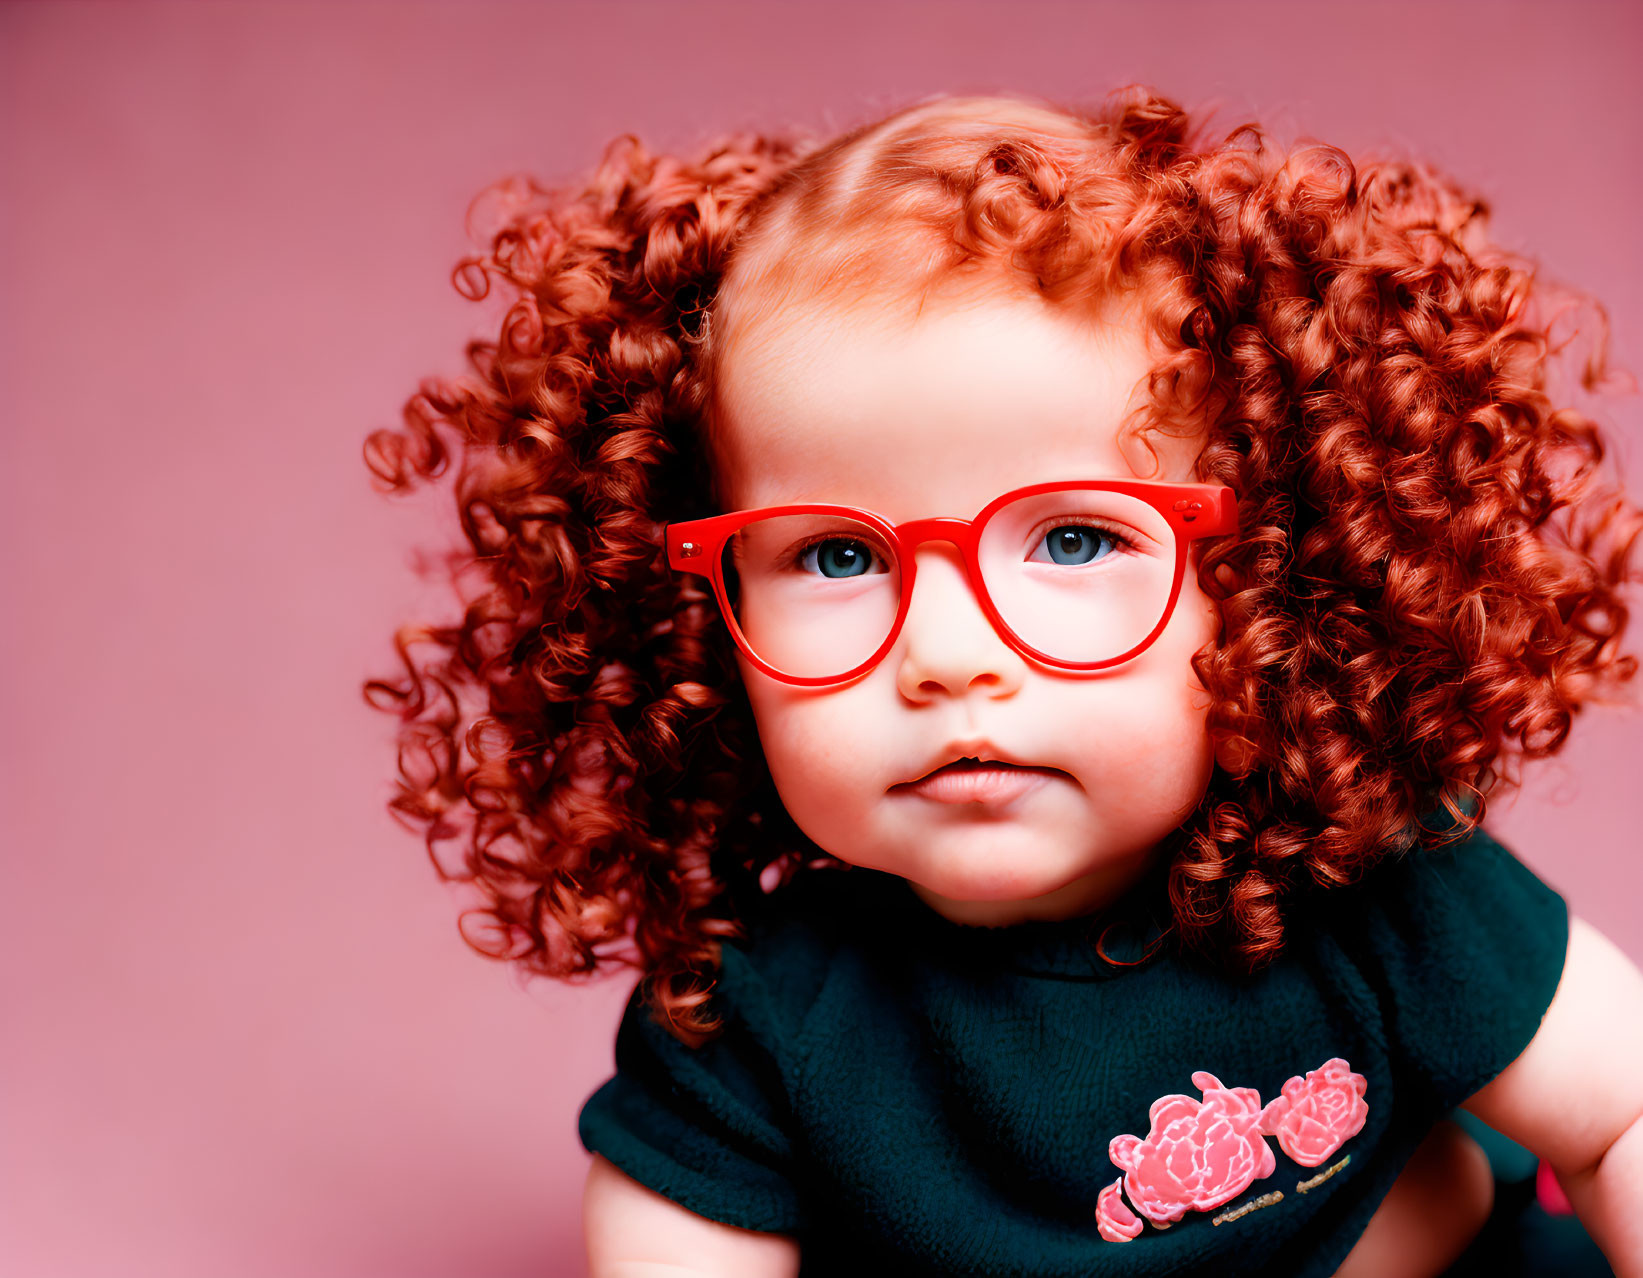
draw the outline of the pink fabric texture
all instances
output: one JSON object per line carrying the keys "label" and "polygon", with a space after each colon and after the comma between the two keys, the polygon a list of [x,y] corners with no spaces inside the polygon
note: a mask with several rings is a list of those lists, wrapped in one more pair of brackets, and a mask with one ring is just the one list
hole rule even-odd
{"label": "pink fabric texture", "polygon": [[1204,1094],[1202,1101],[1177,1093],[1156,1099],[1150,1110],[1151,1129],[1145,1140],[1126,1134],[1113,1138],[1108,1149],[1113,1162],[1128,1173],[1122,1180],[1135,1209],[1158,1225],[1180,1220],[1188,1209],[1207,1210],[1233,1199],[1255,1180],[1272,1174],[1277,1162],[1261,1131],[1262,1106],[1257,1090],[1250,1088],[1227,1089],[1214,1075],[1202,1071],[1192,1074],[1192,1081]]}
{"label": "pink fabric texture", "polygon": [[1276,1136],[1282,1149],[1292,1160],[1306,1167],[1316,1166],[1328,1159],[1344,1142],[1364,1127],[1368,1108],[1363,1099],[1367,1089],[1366,1077],[1352,1072],[1346,1060],[1336,1057],[1302,1077],[1292,1077],[1282,1085],[1282,1095],[1272,1101],[1262,1113],[1261,1131]]}
{"label": "pink fabric texture", "polygon": [[1121,1187],[1138,1213],[1158,1227],[1166,1227],[1192,1210],[1207,1211],[1231,1201],[1256,1181],[1275,1173],[1276,1159],[1264,1136],[1275,1136],[1288,1158],[1307,1168],[1324,1162],[1365,1125],[1367,1080],[1336,1056],[1317,1069],[1285,1081],[1280,1096],[1263,1108],[1257,1089],[1225,1087],[1212,1073],[1195,1072],[1191,1079],[1203,1094],[1202,1101],[1179,1093],[1161,1097],[1149,1108],[1150,1130],[1145,1140],[1126,1133],[1109,1143],[1109,1158],[1127,1174],[1100,1192],[1095,1213],[1101,1238],[1111,1241],[1131,1241],[1141,1233],[1142,1224],[1125,1203]]}

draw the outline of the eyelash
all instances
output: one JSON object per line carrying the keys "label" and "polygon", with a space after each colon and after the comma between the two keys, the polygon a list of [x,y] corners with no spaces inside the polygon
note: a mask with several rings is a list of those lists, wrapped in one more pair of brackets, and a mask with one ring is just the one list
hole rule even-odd
{"label": "eyelash", "polygon": [[[1064,515],[1043,520],[1034,531],[1030,539],[1034,546],[1049,530],[1064,526],[1075,526],[1089,529],[1108,538],[1116,548],[1115,553],[1133,552],[1137,549],[1134,541],[1106,523],[1084,516]],[[845,540],[868,546],[878,555],[876,547],[859,539],[824,533],[807,538],[790,549],[785,559],[785,568],[792,569],[800,567],[805,556],[810,549],[834,541]]]}
{"label": "eyelash", "polygon": [[1073,516],[1069,515],[1052,518],[1044,521],[1034,530],[1031,540],[1035,547],[1048,531],[1061,526],[1074,526],[1086,528],[1106,536],[1116,547],[1115,553],[1133,552],[1138,548],[1133,540],[1106,523],[1087,516]]}

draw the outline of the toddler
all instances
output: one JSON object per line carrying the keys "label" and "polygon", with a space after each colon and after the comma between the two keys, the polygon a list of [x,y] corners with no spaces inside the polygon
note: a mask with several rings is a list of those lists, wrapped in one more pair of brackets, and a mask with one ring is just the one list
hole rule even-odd
{"label": "toddler", "polygon": [[367,687],[403,717],[399,811],[424,826],[437,867],[483,891],[479,951],[563,979],[626,962],[642,973],[616,1039],[616,1074],[581,1111],[592,1273],[1439,1275],[1493,1215],[1490,1164],[1447,1116],[1461,1106],[1545,1161],[1618,1274],[1643,1275],[1643,976],[1479,824],[1515,759],[1556,751],[1578,709],[1634,674],[1620,647],[1638,510],[1593,478],[1604,447],[1596,424],[1552,399],[1544,286],[1482,235],[1483,208],[1425,167],[1354,163],[1328,146],[1275,152],[1255,125],[1216,139],[1167,99],[1133,87],[1086,111],[1009,97],[932,99],[824,143],[739,136],[686,163],[621,140],[583,191],[504,185],[489,251],[458,270],[469,296],[504,281],[511,304],[496,341],[474,344],[472,377],[428,384],[366,457],[397,488],[444,472],[456,437],[468,602],[461,624],[402,633],[408,681]]}

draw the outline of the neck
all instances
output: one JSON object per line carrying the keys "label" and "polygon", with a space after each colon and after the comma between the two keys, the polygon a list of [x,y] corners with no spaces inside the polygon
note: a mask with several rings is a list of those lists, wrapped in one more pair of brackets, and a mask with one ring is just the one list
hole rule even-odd
{"label": "neck", "polygon": [[1005,927],[1029,921],[1059,921],[1093,914],[1118,900],[1143,877],[1153,862],[1150,848],[1147,855],[1130,861],[1104,866],[1041,896],[1019,899],[995,900],[963,900],[941,896],[915,882],[909,881],[910,888],[929,907],[948,921],[966,926]]}

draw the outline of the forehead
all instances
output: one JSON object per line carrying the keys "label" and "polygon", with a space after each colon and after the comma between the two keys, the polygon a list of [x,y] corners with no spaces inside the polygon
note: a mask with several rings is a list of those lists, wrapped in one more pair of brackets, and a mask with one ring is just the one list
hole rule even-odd
{"label": "forehead", "polygon": [[934,515],[970,516],[1007,489],[1057,479],[1133,478],[1190,479],[1197,441],[1155,439],[1157,464],[1145,446],[1121,433],[1127,413],[1146,402],[1145,378],[1155,359],[1139,308],[1111,309],[1099,320],[1082,320],[1032,297],[994,297],[880,309],[815,305],[791,307],[728,341],[717,390],[717,470],[728,510],[807,501],[867,506],[897,522]]}

